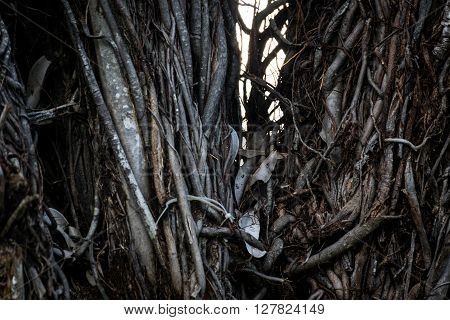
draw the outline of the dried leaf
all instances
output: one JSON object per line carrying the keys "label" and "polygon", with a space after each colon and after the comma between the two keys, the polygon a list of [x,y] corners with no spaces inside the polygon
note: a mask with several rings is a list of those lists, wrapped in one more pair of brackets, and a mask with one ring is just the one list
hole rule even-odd
{"label": "dried leaf", "polygon": [[224,172],[229,172],[227,171],[231,168],[232,164],[236,158],[237,155],[239,150],[239,138],[237,132],[230,126],[228,126],[230,131],[230,137],[231,141],[230,142],[229,150],[225,164],[224,168]]}
{"label": "dried leaf", "polygon": [[296,185],[296,190],[301,189],[303,189],[307,184],[307,182],[311,177],[314,168],[316,163],[316,159],[312,158],[307,162],[301,170],[300,173],[297,178]]}
{"label": "dried leaf", "polygon": [[[253,236],[254,238],[259,239],[260,229],[260,223],[258,217],[254,213],[254,211],[249,211],[242,216],[239,220],[239,225],[240,229]],[[263,257],[266,253],[266,251],[262,251],[250,245],[246,241],[246,247],[248,251],[253,257],[258,258]]]}
{"label": "dried leaf", "polygon": [[263,181],[265,184],[269,180],[275,167],[278,160],[283,159],[283,156],[276,151],[272,151],[268,157],[262,162],[260,166],[256,171],[251,178],[250,185],[251,186],[252,185],[257,181]]}
{"label": "dried leaf", "polygon": [[51,62],[47,60],[45,56],[41,56],[33,65],[30,70],[28,78],[26,92],[27,90],[27,107],[31,108],[31,109],[35,108],[38,104],[40,99],[40,94],[44,79]]}
{"label": "dried leaf", "polygon": [[254,161],[249,160],[244,163],[239,169],[238,173],[235,180],[235,186],[234,188],[235,198],[238,205],[240,204],[245,188],[246,185],[254,166]]}
{"label": "dried leaf", "polygon": [[48,211],[52,216],[56,222],[57,223],[57,227],[60,227],[62,231],[63,230],[66,229],[69,225],[69,223],[62,213],[57,210],[53,208],[48,208]]}

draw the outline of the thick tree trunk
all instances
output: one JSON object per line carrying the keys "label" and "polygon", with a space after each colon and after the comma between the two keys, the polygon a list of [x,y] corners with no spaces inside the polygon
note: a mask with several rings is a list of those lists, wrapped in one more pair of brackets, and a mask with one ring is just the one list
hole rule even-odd
{"label": "thick tree trunk", "polygon": [[[449,1],[318,1],[275,0],[256,11],[250,28],[246,27],[235,0],[82,1],[61,0],[57,3],[24,1],[16,6],[2,5],[0,55],[2,62],[0,104],[0,298],[231,298],[392,299],[425,298],[440,299],[448,297],[449,279],[449,126],[448,122],[449,50]],[[241,115],[238,88],[241,67],[236,25],[249,35],[248,62],[242,75],[247,87],[241,99],[246,114]],[[281,50],[286,55],[276,87],[265,80],[269,70]],[[29,74],[26,88],[20,75]]]}
{"label": "thick tree trunk", "polygon": [[27,297],[44,299],[65,297],[69,298],[69,289],[67,280],[55,258],[52,249],[52,241],[50,231],[43,218],[53,218],[48,210],[45,214],[42,199],[42,177],[36,156],[35,147],[27,114],[27,108],[25,97],[25,88],[16,67],[9,33],[1,16],[0,18],[0,59],[1,63],[0,82],[1,86],[0,95],[0,298],[5,299],[23,299]]}
{"label": "thick tree trunk", "polygon": [[[287,55],[277,88],[273,89],[258,79],[263,71],[258,66],[264,64],[264,60],[251,62],[247,78],[254,83],[247,104],[248,112],[257,112],[248,119],[267,119],[269,106],[274,99],[284,115],[275,125],[276,143],[276,149],[286,153],[286,159],[278,167],[281,174],[273,177],[274,187],[268,183],[266,195],[260,194],[261,201],[270,200],[278,209],[265,223],[269,225],[287,213],[294,214],[295,226],[278,236],[284,240],[284,256],[291,260],[283,266],[290,279],[298,279],[297,285],[309,283],[309,297],[344,298],[446,298],[448,287],[442,289],[444,279],[448,279],[446,240],[448,236],[447,172],[449,167],[448,150],[448,104],[449,62],[446,35],[448,1],[391,2],[380,0],[371,5],[358,1],[342,1],[333,5],[325,1],[304,1],[290,4],[289,9],[282,9],[272,20],[271,26],[273,33],[289,20],[286,35],[276,35]],[[255,59],[264,47],[256,42],[250,51]],[[270,92],[269,99],[262,97],[261,89]],[[275,193],[282,197],[273,200],[268,196]],[[265,30],[252,37],[264,38]],[[265,108],[254,104],[265,100]]]}

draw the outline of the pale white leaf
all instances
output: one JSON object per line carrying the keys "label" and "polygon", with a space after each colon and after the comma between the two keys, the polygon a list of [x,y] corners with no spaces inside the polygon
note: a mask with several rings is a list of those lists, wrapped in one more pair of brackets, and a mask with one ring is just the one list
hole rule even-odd
{"label": "pale white leaf", "polygon": [[56,222],[58,228],[59,227],[63,230],[69,226],[69,223],[62,213],[57,210],[53,208],[48,208],[49,215],[50,213]]}
{"label": "pale white leaf", "polygon": [[282,159],[284,157],[276,151],[272,151],[267,158],[263,161],[259,167],[255,172],[251,178],[250,182],[250,186],[254,184],[257,181],[263,181],[265,184],[269,180],[272,175],[273,170],[274,170],[278,160]]}
{"label": "pale white leaf", "polygon": [[45,56],[41,56],[33,65],[30,70],[28,78],[26,91],[27,97],[27,107],[33,109],[37,106],[39,102],[41,89],[44,81],[45,76],[49,67],[51,63]]}
{"label": "pale white leaf", "polygon": [[251,172],[253,171],[254,163],[254,162],[250,160],[248,161],[247,161],[239,168],[238,173],[235,180],[235,184],[234,191],[237,204],[239,205],[241,201],[243,193],[244,193],[247,182],[249,180]]}
{"label": "pale white leaf", "polygon": [[230,139],[231,139],[229,147],[229,151],[227,157],[224,168],[224,172],[228,172],[237,156],[239,149],[239,137],[236,131],[230,126],[228,126],[230,131]]}
{"label": "pale white leaf", "polygon": [[[260,223],[258,217],[254,213],[254,211],[249,211],[242,216],[239,220],[239,225],[240,229],[253,236],[254,238],[259,239],[260,229]],[[261,258],[267,253],[252,246],[245,242],[247,250],[252,256],[256,258]]]}

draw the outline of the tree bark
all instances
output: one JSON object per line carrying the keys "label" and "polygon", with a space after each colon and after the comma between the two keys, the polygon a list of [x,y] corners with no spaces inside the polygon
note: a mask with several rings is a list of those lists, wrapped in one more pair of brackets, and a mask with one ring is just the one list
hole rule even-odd
{"label": "tree bark", "polygon": [[[362,1],[270,1],[267,7],[256,9],[250,28],[246,26],[235,0],[114,0],[39,2],[26,1],[14,6],[9,2],[2,4],[0,22],[0,281],[0,298],[235,299],[262,298],[321,299],[445,299],[449,293],[449,126],[448,119],[449,67],[449,0],[375,1],[370,5]],[[237,27],[249,35],[248,65],[241,66]],[[276,85],[266,81],[281,52],[285,53]],[[242,79],[244,91],[239,97],[239,83]]]}

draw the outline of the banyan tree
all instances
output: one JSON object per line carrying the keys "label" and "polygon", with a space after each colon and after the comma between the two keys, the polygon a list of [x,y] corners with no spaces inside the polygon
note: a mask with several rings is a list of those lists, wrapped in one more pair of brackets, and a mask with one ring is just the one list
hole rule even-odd
{"label": "banyan tree", "polygon": [[450,82],[450,0],[340,0],[336,1],[290,0],[253,1],[221,0],[98,0],[20,1],[0,0],[0,298],[17,299],[156,299],[447,299],[450,280],[450,153],[449,94]]}

